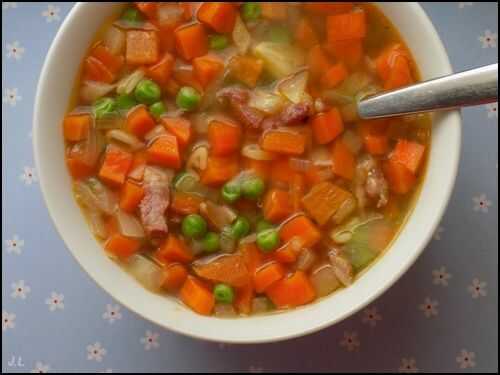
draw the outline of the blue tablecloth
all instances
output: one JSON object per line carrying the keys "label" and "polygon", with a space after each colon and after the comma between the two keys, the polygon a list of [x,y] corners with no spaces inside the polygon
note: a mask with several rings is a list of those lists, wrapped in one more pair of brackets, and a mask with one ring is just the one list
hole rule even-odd
{"label": "blue tablecloth", "polygon": [[[256,346],[222,345],[197,341],[176,335],[150,323],[121,307],[92,281],[74,260],[57,234],[42,200],[33,159],[31,132],[35,88],[46,52],[57,30],[73,3],[10,3],[2,2],[2,191],[2,371],[7,372],[38,370],[61,371],[199,371],[218,372],[241,371],[257,372],[276,371],[334,372],[339,371],[498,371],[498,129],[497,104],[463,110],[463,152],[457,184],[450,205],[440,228],[422,256],[401,280],[368,308],[337,325],[316,334],[286,342]],[[465,3],[422,3],[444,40],[455,71],[497,61],[498,3]]]}

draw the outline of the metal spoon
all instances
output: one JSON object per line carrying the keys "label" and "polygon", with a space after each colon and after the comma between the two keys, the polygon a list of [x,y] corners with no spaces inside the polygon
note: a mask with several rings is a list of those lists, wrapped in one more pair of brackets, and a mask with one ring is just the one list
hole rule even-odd
{"label": "metal spoon", "polygon": [[384,117],[390,117],[409,114],[441,110],[484,104],[498,101],[498,63],[442,77],[409,86],[396,90],[375,95],[364,99],[358,102],[358,113],[360,118],[367,119],[372,119]]}

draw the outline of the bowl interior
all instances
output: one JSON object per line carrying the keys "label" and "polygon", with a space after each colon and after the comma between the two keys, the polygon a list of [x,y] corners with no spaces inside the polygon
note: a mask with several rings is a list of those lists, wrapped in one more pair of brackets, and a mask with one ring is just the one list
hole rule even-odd
{"label": "bowl interior", "polygon": [[[404,229],[385,255],[351,286],[320,302],[285,313],[230,320],[199,316],[173,300],[146,291],[131,277],[105,256],[100,246],[93,237],[71,193],[71,182],[64,161],[64,144],[60,125],[65,112],[79,64],[95,32],[116,9],[117,4],[78,3],[63,23],[48,53],[39,82],[34,113],[34,141],[35,155],[42,191],[51,216],[63,240],[80,264],[99,285],[125,306],[147,319],[171,330],[194,337],[215,341],[237,343],[251,343],[275,341],[295,337],[318,330],[339,321],[362,308],[393,284],[409,267],[427,244],[445,209],[456,177],[460,147],[460,119],[457,111],[435,116],[429,166],[420,197]],[[412,51],[424,80],[451,73],[451,68],[445,51],[432,25],[421,8],[415,3],[379,3],[381,9],[395,25]]]}

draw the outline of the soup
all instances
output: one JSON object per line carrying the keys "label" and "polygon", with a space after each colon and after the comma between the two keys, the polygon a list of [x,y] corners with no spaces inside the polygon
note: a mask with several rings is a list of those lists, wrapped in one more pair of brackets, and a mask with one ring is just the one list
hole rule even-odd
{"label": "soup", "polygon": [[293,308],[313,302],[355,282],[357,275],[383,253],[395,236],[411,209],[423,177],[430,138],[430,121],[425,115],[367,121],[358,119],[355,102],[365,96],[407,85],[419,79],[413,58],[394,28],[374,5],[361,3],[132,3],[102,28],[85,57],[76,84],[76,98],[62,124],[66,148],[65,160],[72,178],[75,198],[88,220],[91,231],[102,244],[104,252],[151,291],[173,296],[198,314],[233,317]]}

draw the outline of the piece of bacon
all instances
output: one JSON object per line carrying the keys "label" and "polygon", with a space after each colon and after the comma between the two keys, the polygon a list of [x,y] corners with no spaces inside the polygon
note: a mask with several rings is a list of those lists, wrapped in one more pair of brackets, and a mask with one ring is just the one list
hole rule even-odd
{"label": "piece of bacon", "polygon": [[168,228],[166,220],[165,213],[169,205],[170,200],[169,177],[165,172],[153,167],[146,167],[144,174],[144,180],[143,185],[145,194],[139,206],[139,209],[141,221],[147,233],[151,238],[155,238],[165,236],[168,232]]}

